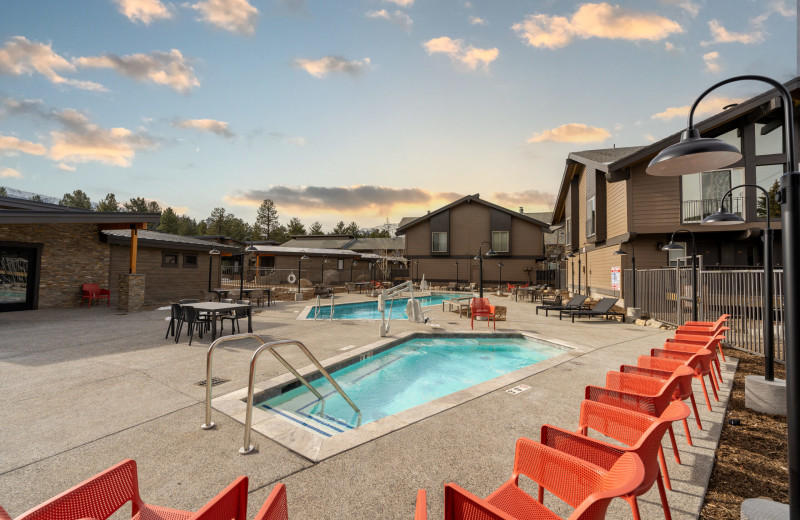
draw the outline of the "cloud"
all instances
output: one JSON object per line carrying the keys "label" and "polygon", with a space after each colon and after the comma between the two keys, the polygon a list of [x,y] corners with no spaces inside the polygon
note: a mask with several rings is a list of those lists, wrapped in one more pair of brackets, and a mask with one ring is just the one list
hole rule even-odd
{"label": "cloud", "polygon": [[453,62],[459,63],[464,65],[471,70],[475,70],[480,66],[486,71],[490,63],[498,57],[499,53],[498,48],[487,49],[483,49],[470,46],[465,46],[463,40],[459,39],[452,39],[448,37],[440,37],[429,40],[423,44],[429,55],[440,53],[448,55]]}
{"label": "cloud", "polygon": [[651,142],[651,143],[656,141],[656,139],[653,135],[648,133],[649,134],[644,134],[644,136],[643,136],[646,141]]}
{"label": "cloud", "polygon": [[136,54],[125,56],[110,54],[94,57],[82,57],[74,60],[77,66],[95,68],[109,68],[123,75],[142,81],[151,81],[157,84],[167,86],[181,93],[185,93],[200,85],[192,67],[178,49],[173,49],[169,52],[154,51],[150,54]]}
{"label": "cloud", "polygon": [[106,91],[104,87],[98,83],[65,78],[58,72],[76,72],[75,65],[52,50],[52,45],[30,41],[22,36],[13,36],[0,50],[0,73],[16,76],[24,74],[31,75],[38,73],[54,84],[61,85],[66,85],[85,90]]}
{"label": "cloud", "polygon": [[60,112],[54,112],[53,117],[63,125],[63,131],[50,131],[53,142],[49,152],[49,157],[54,160],[70,163],[100,162],[116,166],[129,167],[137,149],[156,149],[158,144],[154,139],[141,133],[134,133],[125,128],[118,128],[104,129],[95,124],[90,123],[85,115],[73,109],[67,109]]}
{"label": "cloud", "polygon": [[22,178],[23,176],[20,172],[14,169],[10,168],[4,168],[0,170],[0,178]]}
{"label": "cloud", "polygon": [[562,125],[553,129],[549,129],[536,134],[527,140],[527,143],[554,142],[584,143],[601,142],[612,136],[609,131],[603,128],[593,127],[578,123]]}
{"label": "cloud", "polygon": [[712,73],[718,73],[722,71],[722,66],[719,62],[719,53],[715,51],[703,54],[703,59],[706,67],[706,71]]}
{"label": "cloud", "polygon": [[41,144],[23,140],[10,136],[4,136],[0,134],[0,155],[9,155],[18,152],[20,152],[32,155],[44,155],[47,151],[46,147]]}
{"label": "cloud", "polygon": [[285,143],[290,144],[296,146],[304,146],[308,143],[304,137],[289,137],[284,140]]}
{"label": "cloud", "polygon": [[706,46],[718,43],[730,43],[755,44],[760,43],[764,40],[764,36],[763,32],[759,30],[755,30],[749,33],[738,33],[729,31],[723,27],[719,21],[715,19],[708,22],[712,38],[712,41],[702,41],[700,45]]}
{"label": "cloud", "polygon": [[674,51],[675,49],[675,45],[670,42],[665,42],[665,50],[668,52]]}
{"label": "cloud", "polygon": [[409,7],[413,6],[415,0],[384,0],[384,2],[387,2],[395,4],[402,7]]}
{"label": "cloud", "polygon": [[306,0],[278,0],[285,8],[291,12],[296,13],[307,13],[306,4]]}
{"label": "cloud", "polygon": [[152,21],[160,19],[169,19],[172,15],[160,0],[115,0],[119,7],[119,11],[131,21],[134,22],[140,21],[148,26]]}
{"label": "cloud", "polygon": [[292,186],[278,185],[265,190],[250,190],[246,192],[224,197],[227,202],[245,205],[258,205],[265,199],[271,199],[281,207],[301,209],[306,211],[310,208],[317,210],[344,212],[351,214],[372,211],[386,212],[402,206],[422,206],[442,202],[447,203],[459,198],[463,195],[450,192],[432,192],[418,188],[397,188],[378,186],[347,186],[331,187],[309,186]]}
{"label": "cloud", "polygon": [[693,17],[697,16],[701,7],[698,3],[691,0],[661,0],[660,2],[675,5],[684,10]]}
{"label": "cloud", "polygon": [[577,38],[587,39],[592,37],[608,39],[621,39],[634,41],[645,40],[654,41],[661,40],[674,33],[680,33],[684,30],[677,22],[658,15],[640,12],[605,3],[589,4],[582,4],[570,18],[540,14],[526,16],[524,21],[514,24],[512,28],[526,44],[534,47],[554,49],[566,46]]}
{"label": "cloud", "polygon": [[556,196],[552,193],[531,189],[531,190],[508,192],[496,192],[492,194],[492,200],[500,205],[512,208],[519,206],[544,205],[549,205],[555,201]]}
{"label": "cloud", "polygon": [[259,10],[251,5],[248,0],[203,0],[193,4],[187,3],[183,5],[200,12],[198,20],[211,24],[228,31],[243,34],[254,34]]}
{"label": "cloud", "polygon": [[57,168],[63,171],[73,172],[77,170],[75,166],[64,163],[58,163]]}
{"label": "cloud", "polygon": [[173,122],[171,126],[182,128],[186,128],[213,133],[221,137],[228,138],[234,138],[235,134],[228,128],[229,124],[227,122],[210,119],[192,119],[188,120],[184,119],[178,119]]}
{"label": "cloud", "polygon": [[[743,102],[746,98],[736,98],[716,96],[710,96],[703,99],[695,111],[695,117],[702,116],[709,116],[721,112],[723,107],[733,104],[737,104]],[[661,112],[652,115],[650,119],[658,119],[666,122],[678,117],[687,117],[690,110],[690,105],[675,107],[670,107]]]}
{"label": "cloud", "polygon": [[484,19],[473,15],[469,17],[469,23],[472,25],[486,25],[487,21]]}
{"label": "cloud", "polygon": [[413,23],[412,17],[401,11],[397,10],[391,13],[384,9],[375,11],[369,11],[365,14],[368,18],[379,19],[386,19],[397,25],[402,29],[407,32],[411,30]]}
{"label": "cloud", "polygon": [[323,78],[330,73],[344,73],[356,78],[367,69],[371,63],[369,57],[362,60],[347,60],[340,56],[327,56],[317,60],[313,60],[300,58],[294,60],[293,65],[305,71],[309,74],[317,78]]}

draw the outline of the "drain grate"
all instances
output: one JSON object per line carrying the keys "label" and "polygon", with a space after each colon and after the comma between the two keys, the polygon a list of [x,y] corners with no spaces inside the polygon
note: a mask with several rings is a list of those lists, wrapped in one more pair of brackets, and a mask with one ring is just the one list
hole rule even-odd
{"label": "drain grate", "polygon": [[[211,382],[211,386],[213,387],[230,381],[230,379],[226,379],[218,377],[212,377]],[[206,386],[206,381],[205,379],[203,380],[198,381],[193,385],[204,387]]]}

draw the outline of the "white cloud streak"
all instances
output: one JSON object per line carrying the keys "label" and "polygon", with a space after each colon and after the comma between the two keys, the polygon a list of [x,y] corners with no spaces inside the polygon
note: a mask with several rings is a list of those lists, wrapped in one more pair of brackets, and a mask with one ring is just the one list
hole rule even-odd
{"label": "white cloud streak", "polygon": [[497,48],[485,49],[477,48],[473,46],[465,46],[462,39],[452,39],[448,37],[439,37],[427,41],[423,45],[429,55],[440,53],[449,56],[452,61],[465,66],[472,71],[480,68],[487,71],[490,63],[499,57],[499,51]]}
{"label": "white cloud streak", "polygon": [[160,0],[114,0],[119,7],[119,11],[132,22],[141,22],[148,26],[153,21],[161,19],[168,19],[173,16],[170,12]]}
{"label": "white cloud streak", "polygon": [[140,81],[149,81],[161,85],[167,86],[181,93],[186,93],[200,84],[191,65],[176,48],[168,52],[155,51],[150,54],[136,54],[124,56],[109,54],[93,57],[82,57],[75,60],[76,65],[89,68],[107,68]]}
{"label": "white cloud streak", "polygon": [[179,119],[171,123],[173,127],[192,129],[205,132],[209,132],[228,139],[235,137],[235,134],[229,129],[229,125],[227,122],[210,119]]}
{"label": "white cloud streak", "polygon": [[21,172],[12,168],[2,168],[0,171],[0,178],[22,178],[23,176]]}
{"label": "white cloud streak", "polygon": [[25,153],[31,155],[44,155],[47,151],[46,147],[41,144],[19,139],[19,138],[11,136],[4,136],[0,134],[0,155],[7,155],[14,154],[18,152]]}
{"label": "white cloud streak", "polygon": [[243,34],[254,34],[259,11],[247,0],[203,0],[193,4],[189,3],[183,4],[199,13],[199,20],[228,31]]}
{"label": "white cloud streak", "polygon": [[60,85],[66,85],[85,90],[102,91],[106,90],[102,85],[89,81],[81,81],[63,77],[59,72],[76,72],[75,65],[52,50],[52,44],[46,44],[30,41],[23,36],[13,36],[0,50],[0,74],[6,74],[14,76],[40,74],[53,84]]}
{"label": "white cloud streak", "polygon": [[526,141],[530,144],[545,142],[576,143],[584,143],[601,142],[610,137],[610,132],[604,128],[594,127],[579,123],[564,124],[554,129],[548,129],[536,134]]}
{"label": "white cloud streak", "polygon": [[[695,116],[709,116],[721,112],[723,107],[736,104],[743,102],[746,98],[736,98],[716,96],[710,96],[703,99],[695,111]],[[656,119],[667,122],[678,117],[687,117],[690,110],[690,105],[683,105],[685,106],[671,107],[667,108],[663,111],[652,115],[650,119]]]}
{"label": "white cloud streak", "polygon": [[484,19],[480,17],[473,15],[468,18],[470,24],[473,25],[486,25],[487,21]]}
{"label": "white cloud streak", "polygon": [[413,21],[411,17],[402,11],[396,10],[391,13],[384,9],[369,11],[365,14],[366,17],[374,19],[384,19],[389,21],[398,26],[406,32],[410,31],[413,25]]}
{"label": "white cloud streak", "polygon": [[348,60],[340,56],[328,56],[315,60],[300,58],[294,60],[293,65],[298,68],[317,78],[323,78],[332,73],[343,73],[353,77],[357,77],[369,68],[371,62],[369,58],[365,58],[362,60]]}
{"label": "white cloud streak", "polygon": [[712,73],[716,74],[722,72],[722,66],[719,62],[719,52],[715,51],[704,54],[703,56],[702,56],[706,67],[706,71]]}

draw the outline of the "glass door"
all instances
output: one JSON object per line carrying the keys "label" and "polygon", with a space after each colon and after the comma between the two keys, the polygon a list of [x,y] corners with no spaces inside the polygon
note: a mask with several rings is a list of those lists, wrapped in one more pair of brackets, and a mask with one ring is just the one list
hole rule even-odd
{"label": "glass door", "polygon": [[40,248],[35,246],[7,245],[0,242],[0,311],[25,310],[36,309],[38,302],[38,265]]}

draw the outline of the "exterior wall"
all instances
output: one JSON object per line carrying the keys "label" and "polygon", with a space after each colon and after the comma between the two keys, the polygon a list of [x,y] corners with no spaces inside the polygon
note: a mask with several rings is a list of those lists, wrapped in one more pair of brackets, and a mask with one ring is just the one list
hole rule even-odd
{"label": "exterior wall", "polygon": [[[412,264],[414,270],[409,272],[415,281],[419,281],[424,273],[426,281],[437,282],[447,282],[456,281],[456,274],[460,283],[479,283],[479,261],[471,258],[458,258],[458,269],[456,273],[456,259],[432,258],[419,258],[419,264]],[[500,282],[516,284],[531,282],[531,272],[539,268],[533,259],[495,258],[483,258],[483,276],[484,286]],[[500,269],[498,265],[499,261],[503,261],[502,278],[500,278]]]}
{"label": "exterior wall", "polygon": [[[491,242],[490,208],[481,204],[465,203],[450,209],[451,221],[451,256],[477,255],[482,241]],[[488,251],[484,245],[483,252]],[[427,256],[431,252],[428,248]]]}
{"label": "exterior wall", "polygon": [[[199,298],[201,290],[206,290],[208,286],[208,253],[204,251],[143,247],[140,242],[137,252],[137,274],[145,274],[144,307],[162,306],[186,298]],[[129,270],[130,246],[111,244],[111,259],[109,273],[112,284],[112,306],[118,303],[118,295],[115,290],[121,275],[127,275]],[[174,252],[180,255],[178,267],[162,267],[162,252]],[[183,267],[183,254],[198,255],[198,267]],[[212,287],[219,287],[219,269],[212,269]]]}
{"label": "exterior wall", "polygon": [[618,182],[614,183],[607,183],[607,237],[610,239],[628,232],[627,182]]}
{"label": "exterior wall", "polygon": [[[431,247],[431,234],[429,222],[426,220],[414,226],[406,231],[406,253],[408,257],[429,256]],[[450,248],[453,249],[453,243],[451,238],[450,243]]]}
{"label": "exterior wall", "polygon": [[116,283],[109,284],[109,263],[110,253],[108,244],[100,243],[97,224],[1,224],[0,229],[0,240],[43,244],[40,271],[38,308],[71,307],[79,306],[81,299],[81,284],[86,283],[97,283],[103,288],[110,288],[112,300],[117,294]]}
{"label": "exterior wall", "polygon": [[[632,226],[634,232],[641,233],[664,231],[674,231],[680,224],[680,204],[681,198],[679,177],[661,177],[649,175],[645,171],[647,163],[643,162],[633,167],[630,181],[632,192]],[[691,225],[692,229],[700,227],[697,225]]]}
{"label": "exterior wall", "polygon": [[586,172],[584,167],[579,175],[578,173],[578,213],[578,234],[577,241],[573,237],[573,246],[574,248],[576,243],[578,248],[581,248],[587,245],[586,228],[586,220],[587,216],[586,205],[587,192],[586,187]]}

